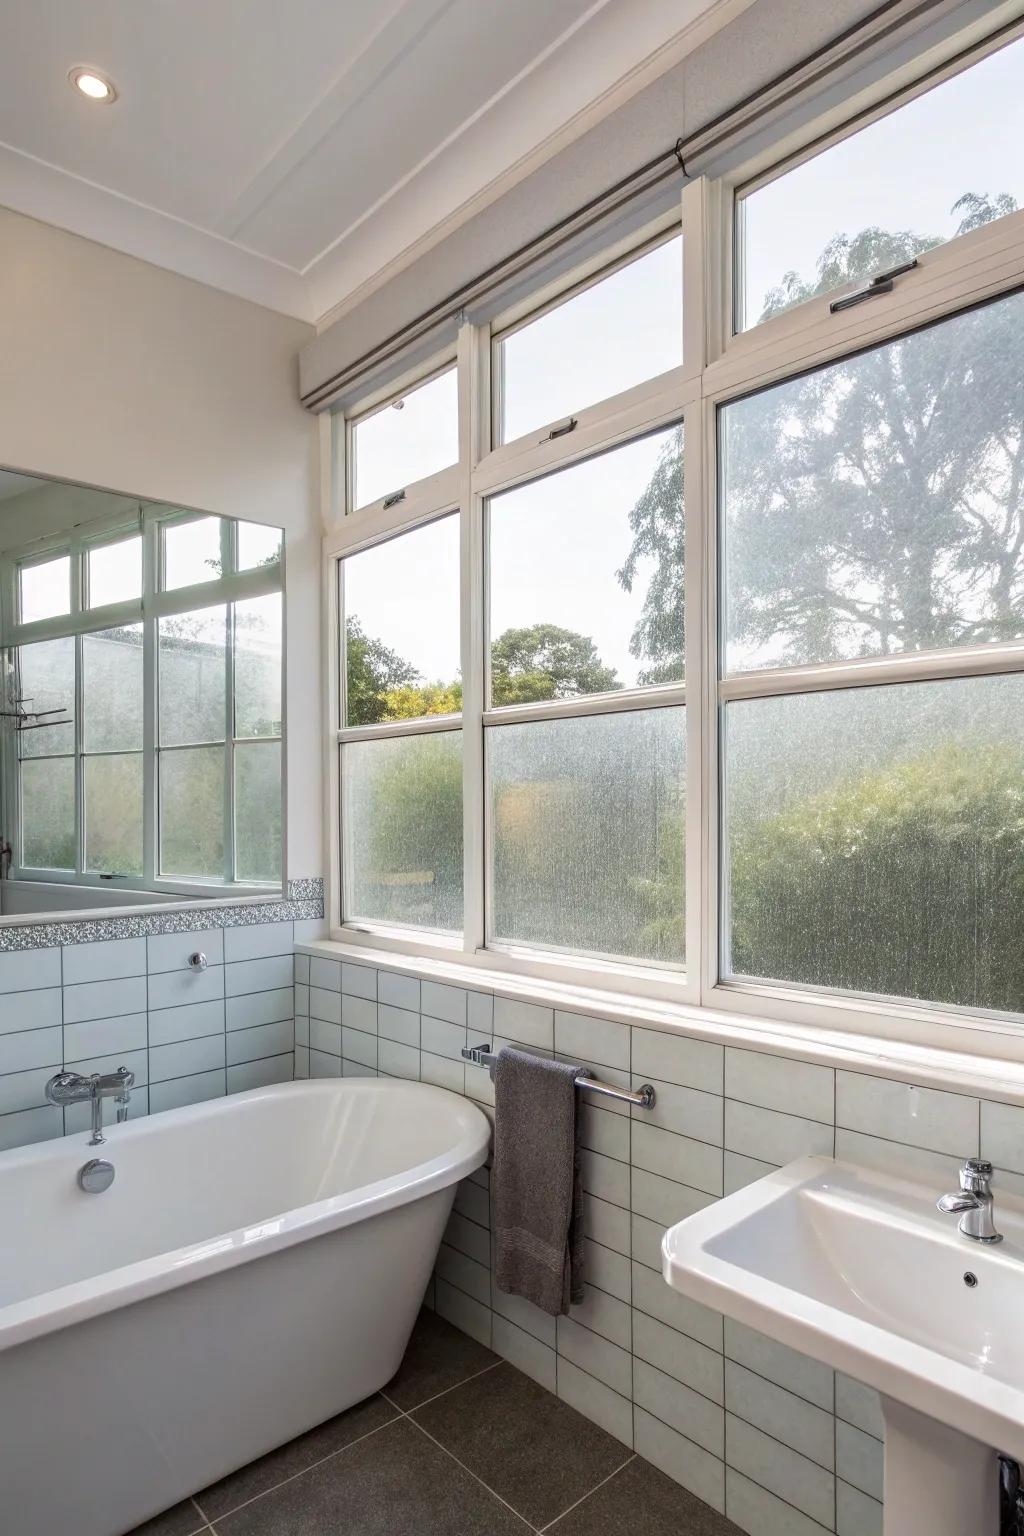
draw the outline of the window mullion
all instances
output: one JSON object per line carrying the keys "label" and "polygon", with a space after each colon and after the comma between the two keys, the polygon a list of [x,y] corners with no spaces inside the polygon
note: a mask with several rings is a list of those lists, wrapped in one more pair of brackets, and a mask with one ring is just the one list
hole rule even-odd
{"label": "window mullion", "polygon": [[157,877],[159,868],[159,795],[158,778],[159,762],[157,720],[158,698],[158,669],[157,620],[153,611],[152,599],[158,585],[159,543],[159,527],[153,518],[143,520],[143,874],[146,885],[151,887]]}
{"label": "window mullion", "polygon": [[224,846],[223,877],[228,884],[236,879],[235,828],[235,643],[236,604],[227,605],[225,635],[225,722],[223,760],[224,816],[223,831]]}
{"label": "window mullion", "polygon": [[84,738],[83,705],[84,691],[83,668],[83,638],[81,634],[75,637],[75,702],[74,708],[75,818],[76,875],[80,877],[85,871],[85,814],[84,791]]}
{"label": "window mullion", "polygon": [[463,681],[463,947],[469,954],[484,947],[486,938],[484,835],[485,818],[483,716],[485,680],[485,612],[483,526],[483,501],[474,488],[474,469],[488,446],[491,414],[488,357],[490,343],[488,328],[462,325],[458,336],[459,408],[461,652]]}

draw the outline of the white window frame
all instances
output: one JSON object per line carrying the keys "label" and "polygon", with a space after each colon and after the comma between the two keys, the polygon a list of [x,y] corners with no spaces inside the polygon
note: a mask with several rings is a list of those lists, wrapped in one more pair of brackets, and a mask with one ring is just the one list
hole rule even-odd
{"label": "white window frame", "polygon": [[[808,301],[746,332],[732,334],[732,200],[753,172],[748,164],[727,180],[691,182],[683,191],[684,361],[682,368],[578,414],[573,433],[549,442],[537,433],[492,450],[491,343],[509,319],[461,328],[458,338],[460,465],[440,496],[417,486],[400,508],[367,507],[342,519],[325,537],[326,669],[329,680],[326,779],[330,933],[333,939],[362,948],[458,962],[471,985],[474,968],[594,990],[652,1011],[659,1000],[677,1005],[671,1017],[771,1021],[805,1033],[827,1030],[836,1044],[868,1034],[914,1047],[1024,1058],[1024,1016],[720,976],[718,728],[720,706],[732,699],[1024,670],[1024,641],[719,677],[717,419],[721,406],[783,380],[829,364],[1024,287],[1024,210],[921,254],[918,267],[870,303],[831,316],[832,294]],[[484,642],[483,500],[488,496],[681,418],[684,423],[687,537],[686,683],[672,690],[687,707],[686,971],[667,975],[644,966],[485,947],[483,726],[500,718],[531,719],[630,707],[629,694],[483,711]],[[465,863],[465,932],[460,943],[375,926],[345,926],[339,904],[338,744],[347,733],[338,731],[337,564],[346,555],[457,505],[462,523],[462,612]],[[562,284],[566,296],[609,265],[608,253]],[[804,133],[805,146],[837,132],[835,111]],[[796,147],[787,142],[755,169],[789,164]],[[995,45],[982,45],[942,69],[950,74]],[[845,132],[862,127],[864,104],[858,101],[852,122],[847,102]],[[650,244],[650,229],[634,240],[637,251]],[[536,297],[547,306],[555,296],[546,289]],[[936,83],[934,71],[914,91]]]}
{"label": "white window frame", "polygon": [[[283,890],[285,863],[284,773],[287,705],[282,651],[282,723],[281,736],[237,738],[234,733],[234,673],[231,626],[226,640],[225,733],[225,864],[222,878],[174,876],[159,874],[160,844],[158,775],[160,752],[179,750],[158,745],[158,620],[220,603],[227,605],[266,595],[280,594],[282,605],[282,640],[285,632],[284,545],[279,562],[250,571],[237,571],[237,523],[220,517],[223,573],[210,581],[163,591],[162,531],[169,526],[217,515],[138,502],[134,513],[128,508],[6,553],[0,563],[0,644],[13,657],[21,646],[52,639],[73,638],[75,645],[74,745],[66,755],[74,762],[76,868],[49,870],[11,862],[11,880],[194,896],[273,895]],[[139,753],[143,761],[143,874],[137,877],[85,869],[84,763],[93,754],[84,751],[82,697],[82,637],[124,625],[141,625],[143,632],[143,741]],[[273,883],[235,879],[234,760],[237,744],[272,740],[280,744],[282,771],[281,881]],[[136,535],[142,538],[142,597],[93,608],[88,607],[88,551]],[[19,621],[18,569],[63,555],[70,555],[70,613],[25,624]],[[20,774],[16,731],[2,732],[4,816],[17,861],[21,849]]]}

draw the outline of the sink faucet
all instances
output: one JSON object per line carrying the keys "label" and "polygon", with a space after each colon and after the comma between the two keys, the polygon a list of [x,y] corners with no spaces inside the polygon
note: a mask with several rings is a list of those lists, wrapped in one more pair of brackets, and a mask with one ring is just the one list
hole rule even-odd
{"label": "sink faucet", "polygon": [[111,1073],[83,1075],[73,1072],[58,1072],[46,1083],[46,1098],[56,1106],[85,1101],[91,1102],[92,1115],[91,1134],[88,1145],[102,1145],[105,1140],[102,1130],[102,1103],[105,1098],[115,1098],[117,1123],[122,1123],[127,1117],[130,1096],[135,1079],[134,1072],[123,1066]]}
{"label": "sink faucet", "polygon": [[968,1159],[961,1168],[959,1176],[960,1191],[944,1195],[937,1202],[937,1209],[947,1213],[962,1213],[958,1231],[971,1240],[993,1245],[1002,1241],[1002,1234],[997,1231],[993,1219],[993,1196],[991,1188],[992,1164],[985,1160]]}

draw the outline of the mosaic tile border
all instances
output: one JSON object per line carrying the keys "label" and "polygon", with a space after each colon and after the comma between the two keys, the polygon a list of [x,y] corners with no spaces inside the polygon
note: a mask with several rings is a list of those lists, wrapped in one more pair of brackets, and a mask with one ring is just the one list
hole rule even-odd
{"label": "mosaic tile border", "polygon": [[170,912],[140,912],[136,915],[113,917],[85,917],[56,922],[43,921],[0,927],[0,953],[5,952],[181,932],[200,931],[213,927],[249,926],[285,921],[315,920],[324,917],[324,881],[316,877],[304,877],[288,881],[286,898],[239,905],[198,903],[186,909]]}

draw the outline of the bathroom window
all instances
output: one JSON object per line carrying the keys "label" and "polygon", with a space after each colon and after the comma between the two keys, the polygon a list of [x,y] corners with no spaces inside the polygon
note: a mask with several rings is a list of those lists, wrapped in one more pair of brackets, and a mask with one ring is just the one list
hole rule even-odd
{"label": "bathroom window", "polygon": [[[282,879],[282,547],[280,530],[149,507],[141,531],[74,535],[69,550],[46,560],[30,557],[7,568],[18,596],[19,616],[8,695],[15,724],[0,740],[14,801],[7,824],[14,828],[15,869],[26,877],[123,884],[126,889],[213,890],[228,886],[279,887]],[[92,610],[107,623],[92,628]]]}
{"label": "bathroom window", "polygon": [[495,439],[501,444],[565,418],[679,366],[682,361],[682,279],[681,236],[675,234],[586,284],[578,291],[501,335],[495,344]]}
{"label": "bathroom window", "polygon": [[1017,148],[1024,136],[1024,39],[1017,40],[841,137],[837,142],[739,192],[736,210],[736,331],[746,330],[807,300],[901,263],[1024,207],[1024,171]]}
{"label": "bathroom window", "polygon": [[398,495],[409,486],[458,462],[458,379],[455,367],[448,367],[436,377],[384,402],[354,422],[349,437],[354,508],[360,508],[391,495]]}
{"label": "bathroom window", "polygon": [[[601,956],[680,964],[684,954],[685,719],[677,686],[684,675],[683,429],[673,426],[493,497],[486,515],[489,686],[485,716],[486,811],[490,828],[487,905],[489,942],[497,948],[522,945]],[[629,706],[614,711],[615,694]]]}
{"label": "bathroom window", "polygon": [[[1019,348],[1024,329],[1024,295],[1015,293],[724,406],[720,414],[723,656],[723,973],[984,1010],[1024,1012],[1024,971],[1014,927],[1024,883],[1019,807],[1024,795],[1024,677],[999,663],[1017,664],[1024,630],[1024,504],[1018,484],[1024,457]],[[808,668],[824,673],[827,687],[808,688]]]}
{"label": "bathroom window", "polygon": [[[1024,185],[1013,157],[1023,26],[1014,40],[953,39],[925,82],[881,81],[859,94],[845,126],[830,115],[730,175],[683,189],[679,211],[553,285],[541,270],[535,295],[488,319],[483,299],[458,334],[458,368],[466,425],[458,470],[393,506],[366,506],[327,536],[328,559],[340,568],[338,676],[332,680],[331,760],[337,779],[333,936],[363,945],[457,959],[530,978],[765,1019],[983,1051],[1024,1024],[1019,912],[1024,908],[1024,288]],[[345,672],[344,626],[355,619],[396,674],[383,674],[368,714]],[[873,276],[894,239],[922,261],[862,301],[831,311],[827,295]],[[744,315],[738,328],[728,269],[733,251]],[[823,301],[800,314],[783,312],[813,290]],[[443,568],[428,550],[447,537]]]}
{"label": "bathroom window", "polygon": [[459,518],[449,513],[355,553],[339,563],[339,607],[344,617],[340,651],[340,820],[344,849],[345,909],[351,920],[457,934],[463,925],[462,672],[461,668]]}

